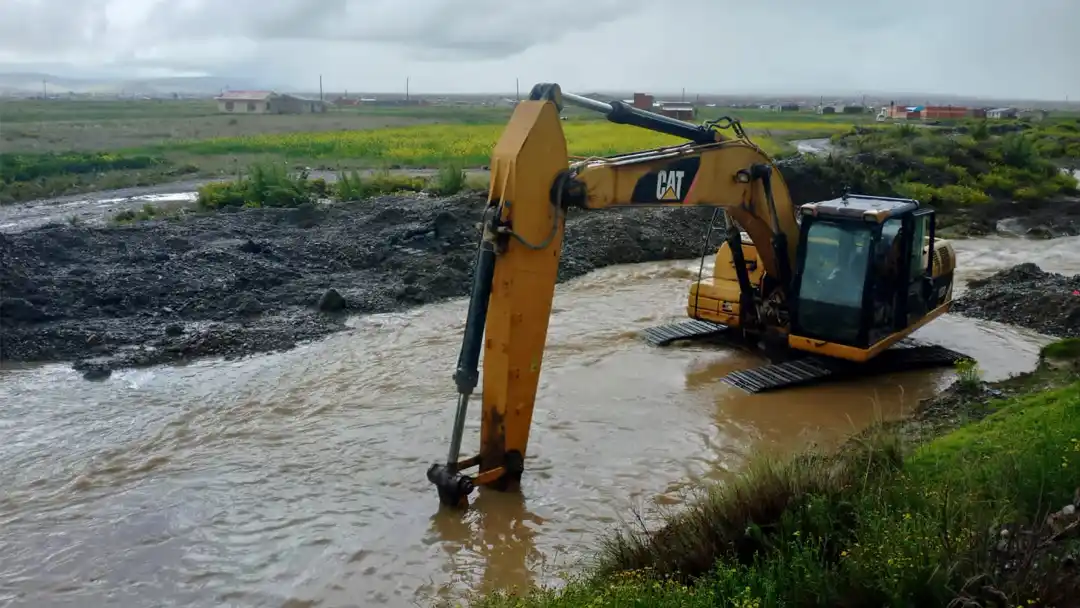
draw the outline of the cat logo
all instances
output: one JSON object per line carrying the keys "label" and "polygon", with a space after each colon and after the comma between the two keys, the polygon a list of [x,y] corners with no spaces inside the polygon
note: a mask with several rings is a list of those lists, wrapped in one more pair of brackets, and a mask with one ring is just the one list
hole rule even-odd
{"label": "cat logo", "polygon": [[683,180],[685,172],[682,170],[662,170],[658,172],[656,180],[656,197],[658,201],[664,201],[668,200],[677,201],[682,199],[682,190]]}

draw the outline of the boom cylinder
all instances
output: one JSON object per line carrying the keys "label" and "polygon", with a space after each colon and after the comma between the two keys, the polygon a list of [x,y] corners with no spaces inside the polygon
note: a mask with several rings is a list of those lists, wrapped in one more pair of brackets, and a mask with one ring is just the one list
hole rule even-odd
{"label": "boom cylinder", "polygon": [[454,379],[459,395],[447,465],[451,469],[456,468],[460,453],[460,449],[469,398],[478,384],[479,374],[478,365],[481,352],[486,319],[492,286],[496,256],[493,239],[489,238],[490,231],[485,227],[485,237],[482,242],[475,272],[464,334]]}
{"label": "boom cylinder", "polygon": [[530,94],[530,100],[551,100],[561,107],[563,102],[604,114],[608,120],[614,123],[631,125],[679,137],[700,144],[712,143],[721,140],[718,132],[712,129],[638,108],[621,101],[603,102],[574,94],[562,92],[558,84],[544,84],[535,85]]}

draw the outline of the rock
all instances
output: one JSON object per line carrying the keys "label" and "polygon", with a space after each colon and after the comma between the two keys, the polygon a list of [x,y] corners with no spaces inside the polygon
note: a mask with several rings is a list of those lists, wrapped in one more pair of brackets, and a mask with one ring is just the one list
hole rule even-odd
{"label": "rock", "polygon": [[1040,225],[1028,229],[1024,234],[1029,237],[1042,240],[1055,238],[1056,234],[1048,227],[1044,225]]}
{"label": "rock", "polygon": [[1080,288],[1080,276],[1067,276],[1043,271],[1034,263],[1023,263],[998,272],[988,277],[970,282],[966,294],[954,302],[953,311],[967,316],[1001,322],[1028,328],[1049,335],[1060,337],[1080,337],[1080,298],[1072,294]]}
{"label": "rock", "polygon": [[7,324],[22,323],[35,323],[42,322],[48,319],[48,316],[36,306],[26,299],[22,298],[6,298],[0,301],[0,321]]}
{"label": "rock", "polygon": [[247,240],[247,241],[239,246],[240,251],[248,253],[259,253],[263,251],[264,247],[263,245],[257,243],[250,239]]}
{"label": "rock", "polygon": [[235,313],[241,316],[251,316],[261,314],[265,307],[253,294],[248,293],[244,293],[233,298]]}
{"label": "rock", "polygon": [[164,332],[166,336],[173,337],[179,336],[183,334],[183,327],[178,324],[170,324],[165,326]]}
{"label": "rock", "polygon": [[90,381],[98,381],[106,379],[111,376],[112,370],[106,365],[102,363],[85,363],[76,367],[77,371],[82,371],[83,379]]}
{"label": "rock", "polygon": [[346,308],[347,303],[343,296],[332,287],[322,294],[318,302],[318,309],[323,312],[338,312]]}

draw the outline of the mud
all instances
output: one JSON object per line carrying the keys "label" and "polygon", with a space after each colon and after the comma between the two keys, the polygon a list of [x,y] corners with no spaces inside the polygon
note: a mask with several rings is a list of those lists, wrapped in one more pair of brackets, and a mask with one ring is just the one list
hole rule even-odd
{"label": "mud", "polygon": [[[0,295],[0,361],[71,361],[90,378],[107,377],[109,370],[214,356],[229,358],[283,349],[345,329],[347,314],[387,312],[468,294],[484,198],[474,195],[441,199],[385,196],[358,203],[291,209],[248,209],[180,220],[149,221],[126,226],[49,225],[14,234],[0,234]],[[608,265],[700,256],[711,209],[629,209],[568,213],[565,244],[559,275],[560,282]]]}
{"label": "mud", "polygon": [[968,316],[1021,326],[1047,335],[1061,337],[1080,337],[1080,275],[1067,276],[1043,271],[1035,263],[1023,263],[998,272],[986,278],[969,282],[967,291],[953,303],[953,311]]}

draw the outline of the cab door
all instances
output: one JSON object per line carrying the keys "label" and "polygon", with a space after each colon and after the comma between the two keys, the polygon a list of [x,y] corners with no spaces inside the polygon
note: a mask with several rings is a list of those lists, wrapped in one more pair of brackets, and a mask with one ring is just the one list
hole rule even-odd
{"label": "cab door", "polygon": [[905,320],[905,326],[910,326],[929,312],[929,297],[932,292],[931,267],[934,242],[934,211],[929,209],[919,209],[911,214],[906,222],[911,228],[905,227],[910,239],[905,244],[907,263],[907,284]]}

